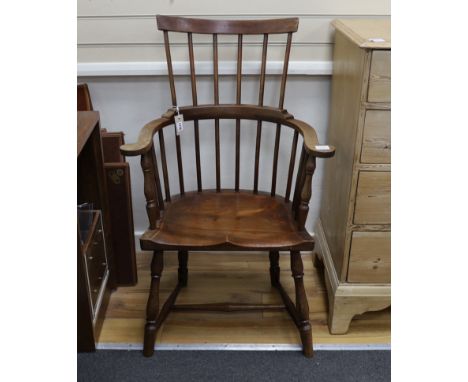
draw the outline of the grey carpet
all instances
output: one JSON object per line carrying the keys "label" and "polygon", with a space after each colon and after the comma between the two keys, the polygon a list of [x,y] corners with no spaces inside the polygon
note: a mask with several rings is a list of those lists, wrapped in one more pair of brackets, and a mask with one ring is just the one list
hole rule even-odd
{"label": "grey carpet", "polygon": [[390,351],[316,351],[313,359],[304,358],[300,352],[282,351],[159,351],[151,358],[144,358],[140,351],[100,350],[95,353],[78,353],[78,381],[88,382],[99,381],[125,382],[130,381],[176,381],[180,382],[215,381],[227,382],[232,381],[296,381],[371,382],[390,381]]}

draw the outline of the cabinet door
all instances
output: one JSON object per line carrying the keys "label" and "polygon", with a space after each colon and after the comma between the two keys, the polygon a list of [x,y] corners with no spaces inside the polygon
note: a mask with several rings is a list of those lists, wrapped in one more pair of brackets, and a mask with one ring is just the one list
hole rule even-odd
{"label": "cabinet door", "polygon": [[391,251],[391,232],[353,232],[351,246],[347,282],[384,283],[390,283],[391,279],[391,263],[390,259]]}
{"label": "cabinet door", "polygon": [[391,220],[390,195],[391,179],[390,172],[383,172],[361,171],[359,174],[354,216],[354,224],[390,224]]}

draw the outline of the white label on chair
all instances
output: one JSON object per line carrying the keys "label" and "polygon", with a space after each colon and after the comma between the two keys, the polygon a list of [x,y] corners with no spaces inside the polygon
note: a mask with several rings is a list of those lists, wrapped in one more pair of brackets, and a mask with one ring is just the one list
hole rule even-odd
{"label": "white label on chair", "polygon": [[330,146],[328,145],[316,145],[315,148],[316,150],[321,151],[326,150],[330,150]]}
{"label": "white label on chair", "polygon": [[183,126],[184,119],[182,114],[177,114],[179,115],[175,115],[174,118],[176,129],[176,134],[178,135],[182,132],[184,127]]}

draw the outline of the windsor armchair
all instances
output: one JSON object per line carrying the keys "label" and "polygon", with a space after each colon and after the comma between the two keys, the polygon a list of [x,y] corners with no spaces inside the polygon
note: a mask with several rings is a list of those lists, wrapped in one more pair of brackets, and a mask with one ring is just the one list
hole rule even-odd
{"label": "windsor armchair", "polygon": [[[303,283],[303,267],[300,251],[311,251],[314,247],[314,240],[305,229],[311,194],[311,184],[317,157],[324,158],[334,156],[334,147],[319,145],[314,129],[304,122],[296,119],[283,108],[292,35],[298,28],[298,18],[267,20],[207,20],[157,15],[158,30],[163,30],[172,105],[178,105],[176,93],[168,32],[186,33],[187,37],[190,65],[192,106],[178,107],[185,121],[193,121],[197,186],[196,191],[185,191],[181,141],[176,131],[175,141],[179,186],[179,194],[174,195],[170,189],[164,134],[167,126],[174,125],[176,112],[172,107],[159,118],[146,124],[141,131],[137,143],[120,146],[122,153],[128,156],[141,155],[141,165],[144,176],[144,190],[149,227],[140,239],[141,249],[154,251],[151,267],[151,284],[147,307],[143,354],[150,357],[153,353],[156,334],[170,310],[197,309],[224,311],[286,309],[299,329],[305,357],[312,356],[312,338],[308,304]],[[271,285],[280,292],[285,306],[275,305],[232,304],[174,305],[181,288],[187,285],[188,273],[187,264],[189,251],[200,250],[248,251],[252,250],[269,252]],[[258,105],[242,104],[241,97],[243,35],[263,35]],[[236,90],[236,104],[219,104],[218,38],[219,34],[238,35]],[[193,34],[211,34],[213,38],[213,82],[214,104],[198,105],[197,96]],[[287,35],[278,107],[263,106],[265,84],[268,38],[270,34],[283,34]],[[241,120],[257,120],[253,187],[251,191],[240,189],[240,152]],[[203,188],[200,149],[199,120],[214,120],[216,175],[216,189],[208,190]],[[235,138],[234,189],[221,188],[220,145],[220,121],[224,119],[235,120]],[[271,188],[267,193],[259,190],[259,168],[262,127],[264,121],[273,123],[276,128]],[[167,250],[178,250],[179,269],[177,286],[159,310],[159,287],[163,266],[163,253]],[[294,129],[285,194],[280,197],[276,191],[279,145],[282,125]],[[291,269],[295,284],[295,305],[280,284],[279,251],[290,251]],[[290,200],[299,134],[303,141],[292,200]],[[158,134],[162,178],[158,169],[157,146],[152,139]],[[162,190],[161,179],[164,185],[164,195]]]}

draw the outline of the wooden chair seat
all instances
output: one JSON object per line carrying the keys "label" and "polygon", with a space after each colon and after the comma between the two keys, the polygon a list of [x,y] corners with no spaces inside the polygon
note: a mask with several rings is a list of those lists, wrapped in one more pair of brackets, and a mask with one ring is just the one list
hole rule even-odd
{"label": "wooden chair seat", "polygon": [[299,230],[297,223],[292,215],[290,203],[285,203],[284,199],[264,193],[255,194],[250,191],[221,190],[220,192],[205,190],[201,192],[190,192],[172,199],[167,205],[158,227],[154,230],[147,230],[141,239],[142,250],[157,250],[184,249],[191,250],[222,249],[251,250],[255,248],[259,250],[312,250],[314,246],[314,239],[304,230]]}

